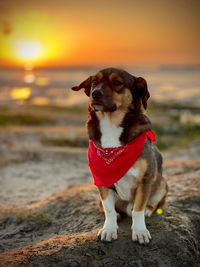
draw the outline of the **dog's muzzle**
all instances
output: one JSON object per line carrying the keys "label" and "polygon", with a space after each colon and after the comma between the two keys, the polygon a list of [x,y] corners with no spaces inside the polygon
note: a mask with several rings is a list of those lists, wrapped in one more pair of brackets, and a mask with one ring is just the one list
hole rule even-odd
{"label": "dog's muzzle", "polygon": [[109,103],[109,102],[104,95],[104,93],[102,89],[100,88],[98,88],[94,90],[91,95],[91,103],[92,107],[96,110],[95,111],[114,112],[117,108],[116,105],[112,103]]}

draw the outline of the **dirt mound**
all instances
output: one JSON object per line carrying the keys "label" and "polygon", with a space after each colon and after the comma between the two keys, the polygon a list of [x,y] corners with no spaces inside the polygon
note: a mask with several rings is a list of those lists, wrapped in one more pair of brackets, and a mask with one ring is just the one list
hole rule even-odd
{"label": "dirt mound", "polygon": [[199,178],[200,164],[193,161],[187,162],[165,161],[165,174],[169,175],[168,182],[170,190],[168,200],[169,209],[161,215],[154,214],[151,218],[146,218],[147,226],[152,236],[152,242],[145,247],[131,241],[131,218],[125,217],[119,223],[119,239],[111,243],[102,243],[98,240],[96,235],[104,220],[104,215],[98,211],[98,193],[96,189],[93,185],[89,184],[74,187],[63,191],[43,201],[34,203],[30,205],[10,207],[6,206],[1,210],[0,228],[1,248],[2,252],[0,255],[0,266],[182,266],[200,266],[199,256],[200,216],[200,198],[199,194],[200,184]]}

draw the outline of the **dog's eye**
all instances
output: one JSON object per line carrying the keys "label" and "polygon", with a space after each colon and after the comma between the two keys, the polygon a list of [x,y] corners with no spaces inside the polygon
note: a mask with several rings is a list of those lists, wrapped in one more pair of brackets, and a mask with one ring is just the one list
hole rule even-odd
{"label": "dog's eye", "polygon": [[93,87],[94,86],[97,85],[98,82],[95,78],[92,82]]}
{"label": "dog's eye", "polygon": [[115,86],[119,86],[122,85],[122,82],[118,80],[115,80],[111,83]]}

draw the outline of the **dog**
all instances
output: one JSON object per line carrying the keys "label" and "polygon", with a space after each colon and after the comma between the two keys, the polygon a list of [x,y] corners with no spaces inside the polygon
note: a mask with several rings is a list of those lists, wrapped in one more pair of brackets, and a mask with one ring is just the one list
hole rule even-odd
{"label": "dog", "polygon": [[98,236],[102,242],[110,242],[118,238],[117,212],[122,212],[127,214],[132,217],[132,240],[137,241],[141,244],[146,244],[150,242],[151,236],[145,224],[145,216],[151,216],[153,212],[160,208],[164,208],[168,188],[167,184],[162,175],[162,156],[154,143],[155,137],[152,131],[152,125],[149,119],[143,112],[147,107],[147,102],[150,96],[145,79],[141,77],[136,77],[123,70],[115,68],[107,68],[100,71],[95,75],[88,78],[79,85],[71,88],[75,91],[83,89],[85,93],[89,98],[88,110],[89,116],[87,123],[87,128],[90,142],[88,155],[90,168],[99,191],[102,204],[105,215],[105,220],[103,228],[98,232]]}

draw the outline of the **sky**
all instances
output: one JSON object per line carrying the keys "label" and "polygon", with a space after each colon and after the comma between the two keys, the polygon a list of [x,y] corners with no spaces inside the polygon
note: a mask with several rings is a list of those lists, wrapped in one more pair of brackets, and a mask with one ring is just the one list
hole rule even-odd
{"label": "sky", "polygon": [[129,65],[142,64],[200,64],[200,33],[199,35],[200,23],[199,17],[200,11],[200,1],[194,0],[122,0],[103,0],[99,1],[89,0],[70,0],[46,0],[40,1],[36,0],[32,1],[18,0],[0,0],[0,66],[23,66],[27,64],[32,64],[35,66],[80,66],[110,64],[125,64]]}

